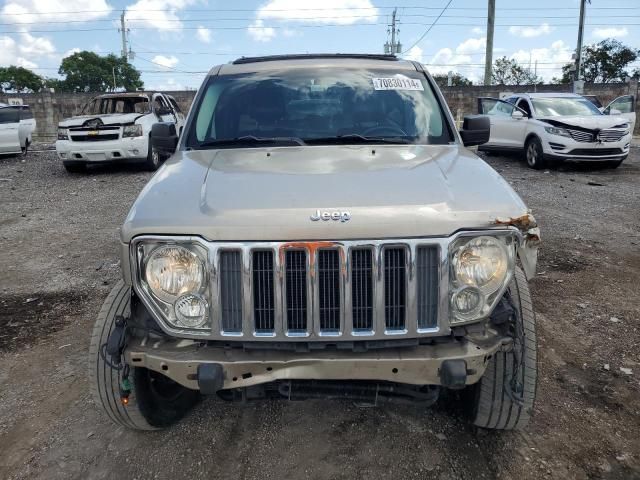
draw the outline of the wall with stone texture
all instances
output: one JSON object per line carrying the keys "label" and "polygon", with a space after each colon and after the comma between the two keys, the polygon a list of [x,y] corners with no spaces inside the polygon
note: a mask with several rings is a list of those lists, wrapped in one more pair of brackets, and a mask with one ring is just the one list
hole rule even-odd
{"label": "wall with stone texture", "polygon": [[[47,142],[55,141],[58,122],[67,117],[79,114],[84,104],[96,95],[87,93],[53,93],[46,92],[33,94],[0,94],[0,102],[7,102],[9,98],[18,97],[22,99],[24,104],[30,105],[37,121],[36,140]],[[483,86],[443,87],[442,91],[454,117],[460,123],[465,115],[477,113],[477,96],[498,97],[505,94],[523,92],[570,92],[570,85],[541,85],[535,86]],[[597,96],[604,106],[615,98],[622,95],[632,94],[636,96],[636,112],[640,109],[638,103],[638,81],[633,79],[630,83],[608,84],[585,84],[584,93]],[[172,91],[167,93],[175,97],[180,106],[186,114],[189,109],[196,92],[192,91]],[[640,118],[636,123],[636,133],[640,133]]]}

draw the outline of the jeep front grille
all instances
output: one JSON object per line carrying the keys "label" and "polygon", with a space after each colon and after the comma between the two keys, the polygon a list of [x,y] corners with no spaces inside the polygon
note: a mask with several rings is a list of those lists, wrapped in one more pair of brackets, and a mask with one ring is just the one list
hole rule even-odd
{"label": "jeep front grille", "polygon": [[213,337],[241,337],[245,340],[285,339],[290,340],[356,340],[413,337],[438,333],[439,326],[441,271],[440,244],[420,244],[415,241],[392,243],[393,242],[309,242],[249,244],[235,247],[231,244],[213,247],[215,261],[212,277],[212,287],[215,291],[212,311]]}

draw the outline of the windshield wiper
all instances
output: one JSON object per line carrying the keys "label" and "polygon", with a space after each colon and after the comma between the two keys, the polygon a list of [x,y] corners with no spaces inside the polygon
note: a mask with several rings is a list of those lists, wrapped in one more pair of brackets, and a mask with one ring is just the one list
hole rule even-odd
{"label": "windshield wiper", "polygon": [[201,142],[198,146],[199,148],[214,147],[241,146],[278,145],[295,145],[304,146],[305,142],[301,139],[297,137],[258,137],[250,135],[226,139],[218,139]]}
{"label": "windshield wiper", "polygon": [[346,135],[342,135],[329,137],[305,138],[304,142],[311,145],[316,144],[410,144],[414,143],[415,137],[373,136],[365,136],[358,134],[348,134]]}

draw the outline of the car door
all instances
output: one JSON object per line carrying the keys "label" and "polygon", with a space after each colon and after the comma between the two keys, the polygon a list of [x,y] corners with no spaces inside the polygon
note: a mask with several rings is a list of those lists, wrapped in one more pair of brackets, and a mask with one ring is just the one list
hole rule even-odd
{"label": "car door", "polygon": [[153,94],[153,100],[154,110],[160,118],[162,122],[167,122],[176,123],[176,119],[173,113],[173,111],[164,95],[160,94]]}
{"label": "car door", "polygon": [[630,122],[631,128],[630,127],[632,133],[634,130],[636,120],[635,105],[635,97],[632,95],[624,95],[613,100],[603,111],[604,114],[609,115],[617,115],[617,113],[610,113],[614,110],[617,110],[621,116],[625,118]]}
{"label": "car door", "polygon": [[177,120],[176,127],[176,131],[179,133],[183,127],[185,118],[183,113],[174,97],[167,95],[167,98],[175,114]]}
{"label": "car door", "polygon": [[524,144],[524,134],[526,127],[526,122],[527,116],[525,112],[511,103],[496,98],[484,97],[478,98],[478,113],[489,116],[491,128],[489,141],[484,146],[492,146],[512,149],[523,148]]}
{"label": "car door", "polygon": [[21,149],[19,134],[19,127],[20,119],[19,110],[15,107],[5,107],[0,109],[0,153],[19,153]]}

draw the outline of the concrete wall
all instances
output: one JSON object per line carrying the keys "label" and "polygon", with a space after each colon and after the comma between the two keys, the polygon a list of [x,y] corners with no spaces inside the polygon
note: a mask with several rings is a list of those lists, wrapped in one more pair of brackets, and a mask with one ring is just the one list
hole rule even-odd
{"label": "concrete wall", "polygon": [[[37,140],[53,142],[56,138],[58,122],[67,117],[78,114],[82,108],[95,94],[83,94],[47,93],[32,94],[0,94],[0,102],[7,102],[9,98],[16,97],[21,98],[25,104],[30,105],[34,113],[37,123],[37,128],[35,136]],[[481,96],[496,97],[508,92],[570,92],[570,85],[540,85],[536,86],[488,86],[442,87],[443,93],[455,118],[459,121],[467,114],[477,113],[476,98]],[[638,103],[638,81],[633,79],[630,83],[610,84],[585,84],[585,94],[596,95],[604,106],[618,96],[632,94],[636,96],[636,113],[640,109]],[[195,95],[196,91],[173,91],[168,93],[175,97],[180,106],[186,114]],[[636,133],[640,133],[640,118],[636,123]]]}

